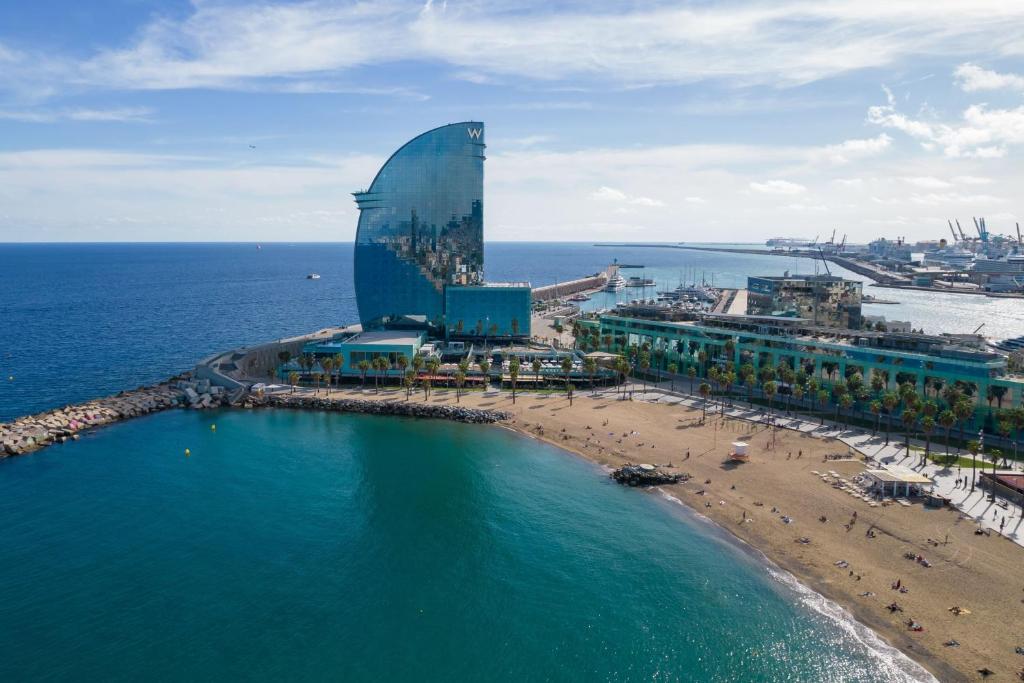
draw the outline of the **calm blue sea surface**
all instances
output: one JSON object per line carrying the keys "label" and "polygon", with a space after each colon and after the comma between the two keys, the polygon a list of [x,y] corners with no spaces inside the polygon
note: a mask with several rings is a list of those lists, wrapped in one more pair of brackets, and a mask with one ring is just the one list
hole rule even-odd
{"label": "calm blue sea surface", "polygon": [[[791,586],[673,502],[614,485],[600,470],[557,449],[490,427],[401,419],[280,411],[187,412],[174,410],[93,432],[80,441],[0,463],[0,681],[290,680],[299,681],[871,681],[920,680],[924,673],[846,619],[825,616],[821,599]],[[289,298],[301,298],[302,282],[270,300],[240,302],[233,321],[262,310],[285,331]],[[191,292],[214,271],[206,265],[181,274],[165,263],[158,268],[168,288]],[[217,342],[196,317],[194,339]],[[128,268],[124,276],[153,293],[143,276]],[[109,307],[93,306],[94,314],[117,319]],[[310,303],[330,298],[306,290]],[[311,267],[329,271],[327,258]]]}
{"label": "calm blue sea surface", "polygon": [[[205,354],[356,320],[352,282],[352,248],[350,244],[265,244],[259,251],[254,244],[59,244],[55,245],[0,245],[0,420],[156,381],[193,366]],[[641,271],[625,271],[657,279],[660,289],[702,278],[724,286],[743,286],[748,274],[780,274],[784,271],[815,272],[813,260],[647,248],[606,248],[583,244],[529,244],[488,242],[484,263],[489,280],[530,280],[536,287],[598,271],[613,260],[647,266]],[[911,322],[930,331],[968,332],[985,322],[984,331],[996,338],[1024,334],[1024,302],[873,288],[871,293],[904,302],[899,306],[867,305],[865,311]],[[611,305],[614,301],[653,295],[652,290],[627,289],[617,295],[598,294],[594,304]],[[321,273],[321,280],[306,280],[309,272]]]}

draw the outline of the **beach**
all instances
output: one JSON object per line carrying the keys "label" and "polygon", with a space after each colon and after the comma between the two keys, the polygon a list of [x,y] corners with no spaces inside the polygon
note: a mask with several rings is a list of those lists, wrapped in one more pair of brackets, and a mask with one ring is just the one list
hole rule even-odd
{"label": "beach", "polygon": [[[873,507],[822,481],[814,472],[834,471],[845,479],[864,471],[864,464],[855,460],[825,460],[826,455],[846,455],[850,449],[842,442],[779,429],[774,436],[761,425],[711,415],[701,424],[701,410],[577,392],[572,406],[564,394],[519,392],[514,405],[510,390],[499,393],[465,392],[460,401],[463,406],[506,411],[514,416],[503,425],[611,468],[628,462],[675,466],[667,471],[691,474],[690,481],[658,488],[744,541],[813,590],[847,609],[855,618],[944,681],[981,679],[980,670],[989,669],[1004,679],[1016,675],[1024,660],[1014,649],[1021,643],[1017,619],[1024,599],[1024,583],[1017,577],[1024,549],[997,535],[975,535],[976,525],[955,510],[893,505]],[[332,397],[405,401],[404,391],[332,390]],[[725,463],[732,441],[749,442],[750,462],[735,465]],[[457,403],[454,390],[433,390],[430,403]],[[416,392],[409,400],[423,403],[423,392]],[[924,628],[911,631],[908,620]],[[930,567],[914,559],[922,556]],[[887,608],[895,602],[901,611]]]}

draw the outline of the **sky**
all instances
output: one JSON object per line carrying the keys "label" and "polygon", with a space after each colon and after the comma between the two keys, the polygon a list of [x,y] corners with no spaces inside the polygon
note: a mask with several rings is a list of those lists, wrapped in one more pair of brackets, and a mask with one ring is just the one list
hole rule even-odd
{"label": "sky", "polygon": [[777,236],[847,235],[850,243],[900,235],[912,240],[948,237],[947,219],[985,216],[991,232],[1012,234],[1024,210],[1024,2],[1013,0],[758,0],[670,2],[445,1],[401,2],[164,0],[38,0],[0,3],[0,241],[350,241],[359,218],[350,192],[365,187],[391,152],[418,133],[452,121],[483,120],[487,126],[485,233],[487,240],[757,242]]}

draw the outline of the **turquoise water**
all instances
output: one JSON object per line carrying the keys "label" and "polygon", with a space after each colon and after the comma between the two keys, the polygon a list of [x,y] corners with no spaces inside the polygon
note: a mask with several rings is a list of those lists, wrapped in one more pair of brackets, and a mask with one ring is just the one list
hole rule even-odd
{"label": "turquoise water", "polygon": [[126,422],[41,453],[0,461],[0,680],[300,680],[304,681],[555,680],[833,681],[912,680],[916,669],[848,621],[825,616],[823,601],[780,580],[758,561],[669,500],[616,486],[588,462],[498,428],[386,418],[282,411],[204,413],[176,411]]}

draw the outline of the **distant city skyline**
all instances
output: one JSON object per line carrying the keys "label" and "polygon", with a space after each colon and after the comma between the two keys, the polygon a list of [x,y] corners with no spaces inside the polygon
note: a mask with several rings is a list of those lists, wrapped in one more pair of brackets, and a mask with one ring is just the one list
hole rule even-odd
{"label": "distant city skyline", "polygon": [[350,193],[363,188],[396,147],[424,130],[464,119],[487,122],[486,240],[760,242],[775,236],[843,236],[860,243],[879,237],[948,238],[946,219],[985,216],[991,231],[1010,234],[1023,215],[1019,197],[1024,181],[1024,4],[1002,0],[705,2],[607,4],[572,2],[290,2],[103,0],[87,3],[57,0],[0,6],[0,241],[351,241],[359,215]]}

